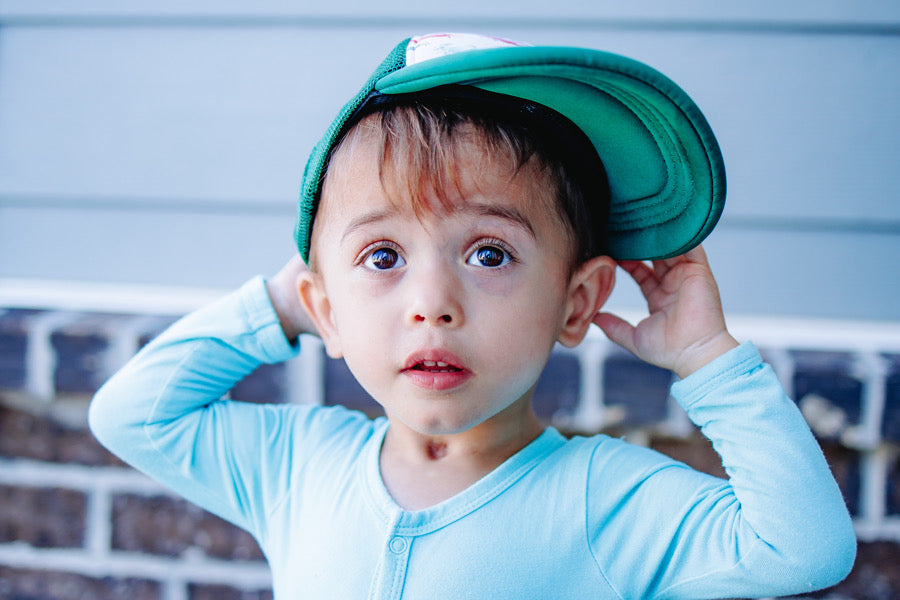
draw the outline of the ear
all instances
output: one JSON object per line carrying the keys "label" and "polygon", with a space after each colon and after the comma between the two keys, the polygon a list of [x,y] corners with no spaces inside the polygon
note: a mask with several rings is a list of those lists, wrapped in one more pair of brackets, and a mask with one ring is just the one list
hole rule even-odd
{"label": "ear", "polygon": [[615,280],[616,264],[614,260],[606,256],[600,256],[583,263],[572,276],[569,283],[566,310],[561,332],[557,341],[567,347],[574,347],[583,340],[594,317],[606,301],[613,290]]}
{"label": "ear", "polygon": [[301,303],[317,328],[320,337],[323,341],[328,355],[333,358],[341,358],[342,354],[338,332],[334,317],[322,277],[319,273],[305,271],[298,277],[298,291]]}

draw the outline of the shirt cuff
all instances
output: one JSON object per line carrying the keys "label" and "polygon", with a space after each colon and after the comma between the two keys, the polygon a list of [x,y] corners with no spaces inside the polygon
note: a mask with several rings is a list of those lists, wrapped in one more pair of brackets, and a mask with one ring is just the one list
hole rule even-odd
{"label": "shirt cuff", "polygon": [[671,387],[671,395],[686,409],[724,383],[755,370],[763,365],[763,360],[756,346],[751,342],[746,342],[720,356],[684,379],[676,381]]}

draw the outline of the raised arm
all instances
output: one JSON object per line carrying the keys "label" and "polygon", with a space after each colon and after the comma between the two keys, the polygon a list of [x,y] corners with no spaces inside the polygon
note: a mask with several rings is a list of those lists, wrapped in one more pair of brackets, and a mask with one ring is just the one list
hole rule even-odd
{"label": "raised arm", "polygon": [[[644,513],[655,537],[631,560],[630,565],[659,563],[659,569],[648,574],[653,593],[669,598],[796,594],[832,585],[848,574],[855,554],[855,536],[843,499],[818,445],[793,402],[786,397],[774,374],[751,344],[739,345],[726,330],[716,285],[701,247],[684,256],[648,265],[634,262],[620,263],[638,284],[648,304],[650,315],[634,327],[611,314],[598,314],[595,321],[610,338],[648,362],[675,371],[682,379],[673,386],[672,392],[720,455],[729,480],[723,481],[650,458],[633,482],[629,504],[619,525],[627,529]],[[612,471],[622,468],[610,461]]]}
{"label": "raised arm", "polygon": [[236,383],[262,364],[285,361],[299,353],[297,334],[310,330],[298,301],[292,305],[288,290],[294,288],[303,264],[292,261],[267,283],[260,276],[221,300],[184,317],[144,348],[97,392],[89,412],[91,428],[97,438],[115,454],[192,501],[249,530],[259,533],[267,503],[283,494],[289,482],[292,436],[273,434],[317,418],[314,412],[284,405],[258,405],[222,400]]}

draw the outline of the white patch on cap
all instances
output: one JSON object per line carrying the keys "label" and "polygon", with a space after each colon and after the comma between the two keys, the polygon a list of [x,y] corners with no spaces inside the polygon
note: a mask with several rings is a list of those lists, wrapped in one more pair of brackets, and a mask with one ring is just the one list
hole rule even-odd
{"label": "white patch on cap", "polygon": [[466,33],[434,33],[411,38],[406,51],[406,65],[408,66],[439,57],[465,51],[518,46],[526,46],[530,44],[485,35]]}

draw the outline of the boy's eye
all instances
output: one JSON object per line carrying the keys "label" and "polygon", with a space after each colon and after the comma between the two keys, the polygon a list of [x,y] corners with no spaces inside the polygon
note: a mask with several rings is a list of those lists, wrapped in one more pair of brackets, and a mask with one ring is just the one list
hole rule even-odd
{"label": "boy's eye", "polygon": [[500,267],[510,262],[511,258],[508,252],[499,247],[491,245],[486,245],[476,249],[468,259],[467,263],[474,266],[489,267]]}
{"label": "boy's eye", "polygon": [[385,270],[405,265],[405,261],[399,255],[397,251],[388,247],[381,247],[374,250],[365,257],[364,264],[366,267],[378,270]]}

